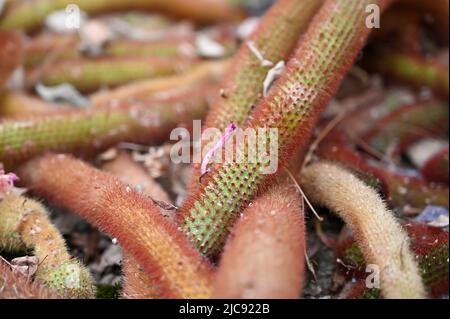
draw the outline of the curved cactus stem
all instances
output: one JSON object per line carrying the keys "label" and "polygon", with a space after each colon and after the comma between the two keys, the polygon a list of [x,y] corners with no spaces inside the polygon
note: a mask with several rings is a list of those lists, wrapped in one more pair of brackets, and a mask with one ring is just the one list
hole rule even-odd
{"label": "curved cactus stem", "polygon": [[0,287],[3,287],[0,291],[0,299],[59,299],[63,297],[41,283],[31,281],[28,277],[11,269],[11,267],[0,259]]}
{"label": "curved cactus stem", "polygon": [[0,201],[0,216],[2,222],[0,226],[0,246],[4,249],[13,250],[22,250],[26,248],[32,249],[34,254],[38,258],[39,262],[36,274],[36,279],[55,291],[60,295],[71,298],[95,298],[95,287],[89,271],[78,261],[74,259],[68,254],[64,239],[57,229],[49,220],[47,211],[41,204],[31,199],[20,196],[9,195]]}
{"label": "curved cactus stem", "polygon": [[[232,59],[231,67],[227,72],[222,85],[222,94],[215,99],[205,121],[204,128],[216,128],[222,131],[232,122],[241,127],[253,108],[263,96],[263,82],[270,68],[261,63],[252,48],[261,56],[274,64],[288,59],[299,37],[306,29],[314,14],[322,4],[323,0],[308,0],[304,1],[288,0],[280,0],[275,3],[263,17],[254,33],[247,39],[238,52]],[[200,175],[200,165],[194,162],[192,176],[189,191],[193,193]],[[203,155],[208,151],[207,146],[202,151]]]}
{"label": "curved cactus stem", "polygon": [[445,98],[449,98],[449,71],[447,66],[431,58],[425,58],[420,56],[391,51],[379,51],[373,54],[369,54],[366,60],[366,64],[370,69],[395,78],[400,81],[402,81],[420,88],[425,87],[429,88],[437,94]]}
{"label": "curved cactus stem", "polygon": [[326,1],[314,18],[307,31],[301,38],[295,53],[289,62],[285,71],[267,98],[257,105],[244,128],[257,129],[277,129],[278,134],[265,133],[261,140],[265,141],[256,150],[256,154],[269,151],[273,156],[261,156],[255,161],[248,161],[250,149],[243,143],[237,144],[236,156],[245,160],[218,165],[203,180],[199,192],[187,199],[179,214],[181,227],[196,246],[205,254],[210,256],[215,255],[221,250],[231,226],[239,213],[255,196],[258,190],[273,179],[273,174],[264,174],[270,170],[275,156],[278,161],[278,170],[285,165],[295,151],[304,147],[323,110],[333,94],[337,91],[340,81],[351,66],[358,52],[363,46],[370,32],[366,25],[366,5],[376,3],[383,10],[390,1],[339,1]]}
{"label": "curved cactus stem", "polygon": [[20,177],[34,192],[43,196],[56,204],[67,208],[85,218],[94,225],[117,239],[126,253],[130,254],[140,265],[158,284],[162,292],[162,297],[183,298],[206,298],[210,296],[212,287],[212,267],[190,244],[176,226],[163,217],[158,208],[151,200],[144,197],[109,174],[101,172],[78,160],[66,155],[50,155],[37,158],[26,163],[19,172]]}
{"label": "curved cactus stem", "polygon": [[261,196],[257,198],[251,206],[247,208],[232,230],[232,235],[225,246],[216,275],[213,297],[218,298],[248,298],[252,299],[267,298],[298,298],[301,294],[304,276],[305,233],[302,197],[296,190],[291,181],[282,181],[277,185],[273,186]]}
{"label": "curved cactus stem", "polygon": [[83,58],[72,60],[65,60],[41,66],[37,66],[28,70],[25,75],[25,86],[31,87],[40,82],[46,85],[51,86],[67,83],[72,85],[81,91],[93,91],[103,86],[116,86],[133,81],[175,74],[179,73],[191,67],[195,62],[190,59],[170,59],[150,57],[104,57],[106,58],[91,59]]}
{"label": "curved cactus stem", "polygon": [[86,155],[97,152],[124,141],[142,143],[160,142],[167,139],[171,130],[178,124],[186,123],[188,128],[194,119],[202,118],[208,109],[208,93],[216,90],[205,86],[170,97],[163,101],[157,101],[147,100],[99,106],[75,110],[64,110],[41,116],[29,116],[13,120],[7,120],[0,122],[0,161],[8,168],[19,164],[30,157],[46,151],[74,152]]}
{"label": "curved cactus stem", "polygon": [[198,0],[194,1],[174,0],[130,0],[126,1],[118,0],[98,0],[94,1],[86,0],[43,0],[33,1],[27,0],[8,4],[6,11],[0,22],[0,29],[4,29],[21,28],[27,30],[32,30],[40,26],[51,11],[63,10],[70,5],[76,5],[81,10],[89,14],[126,10],[159,10],[177,17],[190,18],[201,23],[207,23],[221,21],[232,21],[240,19],[243,15],[239,7],[235,6],[223,0]]}
{"label": "curved cactus stem", "polygon": [[318,162],[304,169],[300,178],[308,198],[317,204],[325,206],[340,216],[353,231],[357,240],[368,263],[375,265],[379,271],[381,292],[385,298],[425,298],[426,294],[416,261],[410,249],[409,239],[392,213],[388,211],[382,200],[375,191],[349,172],[338,165],[325,162]]}
{"label": "curved cactus stem", "polygon": [[24,56],[24,41],[20,32],[16,31],[0,31],[0,90],[1,90],[15,68],[20,65]]}

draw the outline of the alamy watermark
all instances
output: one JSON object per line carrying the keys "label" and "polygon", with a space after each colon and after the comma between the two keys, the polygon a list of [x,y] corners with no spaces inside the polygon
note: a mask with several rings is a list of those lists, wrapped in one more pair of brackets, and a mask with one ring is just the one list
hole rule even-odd
{"label": "alamy watermark", "polygon": [[366,27],[370,29],[376,28],[380,28],[380,13],[381,11],[379,6],[375,4],[370,4],[368,5],[367,5],[365,10],[368,14],[365,21]]}

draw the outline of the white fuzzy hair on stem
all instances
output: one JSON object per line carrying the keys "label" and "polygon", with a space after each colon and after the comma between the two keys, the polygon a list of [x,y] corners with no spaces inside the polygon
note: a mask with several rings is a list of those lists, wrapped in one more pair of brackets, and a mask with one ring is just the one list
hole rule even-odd
{"label": "white fuzzy hair on stem", "polygon": [[302,187],[310,200],[315,204],[324,206],[339,215],[352,230],[368,264],[377,265],[380,271],[380,287],[383,298],[425,298],[426,294],[416,261],[410,249],[408,236],[376,191],[341,166],[327,162],[317,162],[305,168],[301,176]]}

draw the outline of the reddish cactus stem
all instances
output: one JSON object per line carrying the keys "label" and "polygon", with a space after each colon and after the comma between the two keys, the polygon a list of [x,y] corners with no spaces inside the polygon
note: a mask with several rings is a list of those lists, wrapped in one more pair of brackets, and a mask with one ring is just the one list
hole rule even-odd
{"label": "reddish cactus stem", "polygon": [[427,180],[432,181],[444,183],[448,185],[449,183],[449,148],[447,147],[432,156],[424,165],[421,169],[422,174],[424,175]]}
{"label": "reddish cactus stem", "polygon": [[[254,33],[245,42],[234,57],[222,85],[223,94],[215,99],[206,119],[204,127],[223,130],[232,122],[241,127],[252,109],[263,96],[263,82],[270,68],[262,64],[251,50],[248,44],[252,42],[265,59],[275,64],[282,60],[287,61],[299,37],[306,29],[314,14],[322,4],[323,0],[307,0],[303,1],[291,0],[278,0],[263,17]],[[197,182],[201,174],[199,164],[194,163],[191,184],[189,188],[192,194],[197,187]],[[201,153],[205,153],[209,150],[205,147]]]}
{"label": "reddish cactus stem", "polygon": [[389,113],[377,121],[372,128],[363,134],[362,138],[374,148],[384,154],[395,140],[396,146],[394,155],[399,155],[410,145],[421,138],[428,137],[439,137],[444,135],[448,132],[449,126],[448,120],[449,110],[448,103],[442,102],[434,100],[402,106]]}
{"label": "reddish cactus stem", "polygon": [[0,299],[59,299],[63,297],[55,292],[56,291],[51,290],[41,283],[34,282],[29,278],[21,273],[15,272],[2,260],[0,260],[0,288]]}
{"label": "reddish cactus stem", "polygon": [[19,174],[26,184],[37,194],[43,196],[58,205],[68,208],[112,236],[116,237],[126,252],[130,254],[161,287],[163,297],[188,298],[204,298],[209,297],[211,291],[212,269],[208,262],[192,247],[184,236],[177,230],[176,226],[165,219],[151,200],[145,198],[112,176],[101,172],[76,159],[63,155],[46,155],[30,161],[19,170]]}
{"label": "reddish cactus stem", "polygon": [[428,184],[422,178],[403,174],[389,169],[382,165],[378,165],[371,161],[369,161],[361,155],[357,153],[349,139],[344,132],[339,128],[335,128],[328,136],[320,146],[318,150],[318,155],[322,158],[331,161],[336,161],[360,173],[375,177],[382,187],[385,195],[392,207],[400,209],[413,208],[420,209],[430,204],[449,207],[449,203],[448,199],[449,189],[440,185]]}
{"label": "reddish cactus stem", "polygon": [[171,130],[184,122],[189,129],[192,120],[202,118],[208,109],[207,92],[211,92],[209,87],[202,87],[194,91],[184,92],[180,95],[171,97],[163,102],[150,100],[138,101],[116,105],[104,105],[96,107],[77,110],[64,110],[46,115],[22,117],[21,120],[7,120],[0,123],[0,162],[3,162],[6,168],[20,164],[20,162],[45,151],[74,152],[87,155],[103,150],[122,141],[141,143],[158,142],[166,140]]}
{"label": "reddish cactus stem", "polygon": [[302,290],[304,275],[305,231],[302,198],[290,180],[274,186],[256,200],[251,207],[247,208],[232,230],[232,235],[225,246],[217,272],[213,296],[217,298],[299,298]]}
{"label": "reddish cactus stem", "polygon": [[0,91],[4,84],[8,79],[11,74],[15,69],[22,61],[24,54],[24,42],[21,34],[17,31],[0,31]]}
{"label": "reddish cactus stem", "polygon": [[[332,96],[337,90],[341,80],[352,65],[358,52],[363,46],[370,32],[366,25],[366,5],[375,3],[372,1],[349,0],[330,1],[325,2],[301,39],[296,50],[285,71],[272,90],[269,96],[258,104],[245,127],[253,129],[264,128],[277,128],[279,133],[277,149],[279,155],[278,170],[282,168],[296,151],[305,146],[323,110]],[[262,187],[272,180],[274,176],[262,172],[270,163],[261,159],[249,164],[245,160],[241,163],[233,162],[220,165],[205,177],[198,193],[189,198],[179,214],[182,227],[189,237],[202,252],[208,255],[216,255],[221,249],[229,230],[237,215],[248,203]],[[235,152],[248,159],[248,148],[242,142]],[[376,1],[382,10],[388,5],[390,1]],[[271,137],[266,137],[266,148],[270,144]]]}

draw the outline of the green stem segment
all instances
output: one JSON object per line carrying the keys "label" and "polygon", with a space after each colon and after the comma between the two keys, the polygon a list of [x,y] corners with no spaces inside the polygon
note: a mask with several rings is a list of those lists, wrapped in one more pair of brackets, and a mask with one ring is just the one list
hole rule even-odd
{"label": "green stem segment", "polygon": [[[286,61],[293,50],[299,37],[307,28],[309,23],[323,1],[319,0],[308,0],[304,1],[290,0],[281,0],[276,2],[264,16],[259,24],[257,29],[243,45],[233,59],[222,86],[222,94],[215,99],[205,121],[205,128],[216,128],[222,131],[232,122],[241,127],[252,109],[263,96],[263,83],[266,76],[271,67],[263,65],[248,45],[253,45],[265,59],[275,64],[281,61]],[[193,172],[191,180],[190,191],[194,193],[200,174],[200,164],[193,164]],[[208,150],[206,145],[202,150],[203,154]]]}
{"label": "green stem segment", "polygon": [[1,219],[0,232],[0,248],[14,252],[19,250],[23,251],[28,248],[33,250],[33,254],[38,258],[38,265],[36,275],[36,280],[40,281],[64,297],[77,298],[94,298],[95,294],[95,287],[89,271],[78,261],[72,258],[67,251],[64,239],[56,228],[50,221],[46,210],[41,204],[31,199],[19,196],[10,195],[3,198],[0,202],[0,215]]}
{"label": "green stem segment", "polygon": [[69,209],[117,239],[124,251],[135,259],[158,285],[161,289],[161,296],[172,298],[207,298],[211,295],[212,283],[212,267],[195,249],[177,228],[160,213],[159,208],[149,199],[143,196],[111,175],[97,170],[80,161],[65,155],[50,155],[36,158],[26,163],[18,173],[24,182],[35,192],[56,204]]}
{"label": "green stem segment", "polygon": [[88,0],[27,0],[9,4],[3,17],[0,21],[0,29],[6,29],[21,28],[27,30],[32,30],[40,26],[48,15],[52,12],[58,10],[63,10],[70,5],[76,5],[81,10],[89,14],[94,14],[113,11],[136,10],[159,10],[177,17],[190,18],[201,23],[207,23],[221,21],[231,21],[239,19],[243,16],[241,9],[236,6],[231,5],[228,1],[220,0],[197,0],[193,1],[177,0],[98,0],[94,1]]}
{"label": "green stem segment", "polygon": [[195,92],[190,91],[163,102],[142,101],[140,102],[105,105],[84,109],[55,112],[51,114],[32,117],[25,117],[20,120],[9,120],[0,122],[0,160],[6,168],[10,168],[33,156],[46,151],[69,152],[76,152],[82,155],[88,155],[105,149],[120,142],[153,143],[166,140],[171,130],[179,124],[184,122],[188,127],[193,120],[204,116],[208,108],[208,93],[209,88],[204,87]]}
{"label": "green stem segment", "polygon": [[448,66],[439,63],[432,59],[426,59],[422,57],[409,54],[405,54],[389,51],[382,51],[373,55],[369,55],[366,61],[369,68],[386,75],[391,76],[399,80],[418,87],[428,87],[434,92],[446,98],[449,98],[449,73]]}
{"label": "green stem segment", "polygon": [[51,86],[66,83],[70,83],[81,91],[93,91],[103,86],[115,86],[133,81],[149,78],[153,78],[168,75],[179,73],[191,67],[194,63],[192,59],[170,59],[150,57],[151,58],[141,57],[134,58],[126,57],[105,57],[107,58],[89,59],[82,58],[74,60],[62,61],[47,65],[35,67],[27,71],[25,78],[26,86],[31,87],[38,82]]}
{"label": "green stem segment", "polygon": [[244,161],[227,163],[219,165],[204,178],[199,193],[189,198],[179,214],[181,227],[200,250],[207,255],[215,255],[220,252],[230,228],[239,212],[253,199],[260,188],[274,177],[263,172],[271,166],[274,152],[280,153],[278,169],[287,163],[294,152],[306,144],[319,117],[331,97],[337,90],[341,80],[351,66],[358,52],[363,46],[370,32],[366,25],[366,6],[376,3],[383,10],[390,1],[330,0],[325,3],[302,38],[294,55],[288,64],[287,69],[278,81],[267,98],[256,107],[246,127],[251,129],[266,128],[278,128],[277,141],[273,136],[265,139],[264,152],[269,148],[273,155],[260,158],[255,161],[246,161],[249,157],[248,149],[244,143],[237,145],[236,155],[243,155]]}

